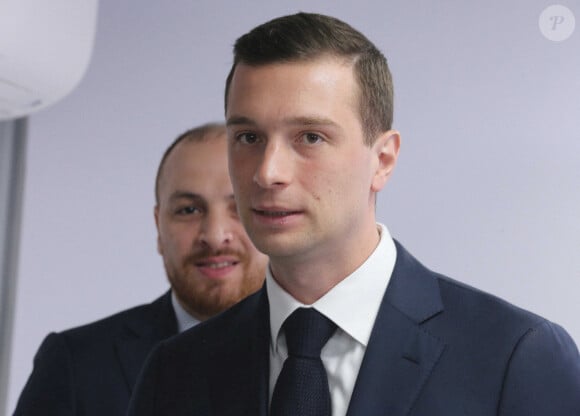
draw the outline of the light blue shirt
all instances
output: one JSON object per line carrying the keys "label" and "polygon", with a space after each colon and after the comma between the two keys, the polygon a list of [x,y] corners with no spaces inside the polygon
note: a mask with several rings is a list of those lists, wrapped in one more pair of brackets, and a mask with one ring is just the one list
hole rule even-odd
{"label": "light blue shirt", "polygon": [[178,332],[180,333],[198,324],[200,321],[193,317],[182,307],[177,298],[174,292],[172,290],[171,297],[172,305],[174,310],[177,322]]}

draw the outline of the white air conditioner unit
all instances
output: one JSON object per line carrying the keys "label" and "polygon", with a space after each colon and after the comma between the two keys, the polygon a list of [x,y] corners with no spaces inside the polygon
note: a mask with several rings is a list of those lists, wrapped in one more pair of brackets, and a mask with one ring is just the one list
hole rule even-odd
{"label": "white air conditioner unit", "polygon": [[53,104],[71,92],[80,81],[86,71],[91,56],[96,28],[97,12],[97,0],[0,0],[0,120],[8,120],[28,115]]}

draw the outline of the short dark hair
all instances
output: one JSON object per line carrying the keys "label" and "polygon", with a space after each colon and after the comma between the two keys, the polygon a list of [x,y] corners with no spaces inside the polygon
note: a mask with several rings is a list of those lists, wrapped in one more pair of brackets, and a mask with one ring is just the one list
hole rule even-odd
{"label": "short dark hair", "polygon": [[359,110],[367,144],[371,145],[379,134],[391,129],[393,117],[393,86],[391,74],[386,59],[376,46],[361,33],[343,21],[329,16],[307,13],[299,13],[277,18],[256,27],[236,40],[234,47],[234,61],[226,81],[225,96],[225,108],[227,112],[227,102],[230,86],[236,66],[241,63],[251,66],[260,66],[274,63],[295,62],[318,58],[325,55],[343,58],[352,62],[359,87]]}
{"label": "short dark hair", "polygon": [[165,151],[160,161],[156,176],[155,185],[155,198],[157,206],[159,203],[159,188],[161,175],[167,159],[176,146],[183,141],[194,142],[202,142],[214,138],[226,135],[226,128],[224,123],[212,122],[214,123],[209,123],[187,130],[176,138]]}

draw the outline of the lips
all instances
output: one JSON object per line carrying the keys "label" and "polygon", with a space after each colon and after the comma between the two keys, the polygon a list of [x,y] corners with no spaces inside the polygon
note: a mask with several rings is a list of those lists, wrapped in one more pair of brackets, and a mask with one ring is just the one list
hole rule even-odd
{"label": "lips", "polygon": [[208,258],[197,261],[195,263],[197,267],[200,267],[212,269],[220,269],[237,265],[240,262],[236,259],[231,258],[215,257],[211,257],[213,258]]}
{"label": "lips", "polygon": [[281,217],[298,214],[302,212],[301,210],[293,209],[283,205],[269,205],[263,204],[265,205],[255,205],[252,207],[252,211],[257,214],[262,216],[269,217]]}
{"label": "lips", "polygon": [[277,210],[261,210],[257,209],[253,211],[260,215],[268,217],[282,217],[290,215],[296,214],[299,212],[297,211]]}
{"label": "lips", "polygon": [[237,264],[236,262],[227,262],[211,263],[207,263],[203,262],[198,264],[199,267],[207,267],[213,269],[218,269],[228,267]]}
{"label": "lips", "polygon": [[219,280],[229,278],[236,275],[233,272],[237,270],[240,263],[239,257],[225,256],[221,256],[213,256],[200,258],[194,262],[197,269],[206,278]]}
{"label": "lips", "polygon": [[274,206],[263,207],[262,206],[252,208],[255,224],[261,226],[266,227],[273,231],[273,230],[282,231],[299,224],[304,212],[305,211],[290,209],[286,207]]}

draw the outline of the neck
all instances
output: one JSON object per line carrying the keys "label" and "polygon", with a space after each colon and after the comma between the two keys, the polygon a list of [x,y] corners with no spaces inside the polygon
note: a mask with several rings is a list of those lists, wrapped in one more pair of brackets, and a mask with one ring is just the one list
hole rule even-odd
{"label": "neck", "polygon": [[274,278],[282,288],[300,302],[306,305],[311,305],[323,296],[339,283],[351,274],[365,262],[375,249],[381,239],[376,225],[374,222],[366,232],[362,233],[360,238],[351,240],[349,244],[341,244],[339,248],[333,247],[311,255],[305,254],[282,258],[270,258],[270,267]]}

